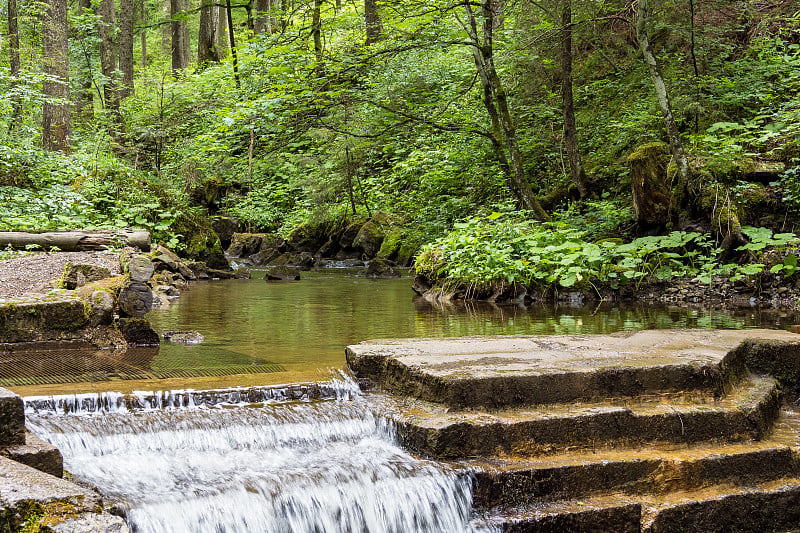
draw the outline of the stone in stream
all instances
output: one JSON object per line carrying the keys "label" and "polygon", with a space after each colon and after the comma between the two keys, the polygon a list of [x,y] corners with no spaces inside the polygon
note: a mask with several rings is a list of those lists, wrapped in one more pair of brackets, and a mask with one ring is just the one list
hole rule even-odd
{"label": "stone in stream", "polygon": [[401,274],[393,268],[393,263],[387,259],[377,258],[370,261],[365,272],[366,278],[377,279],[381,279],[401,277]]}
{"label": "stone in stream", "polygon": [[267,269],[264,279],[268,281],[289,281],[300,280],[300,271],[296,268],[285,266],[275,266]]}
{"label": "stone in stream", "polygon": [[196,331],[175,331],[171,332],[163,333],[163,338],[172,342],[190,345],[193,345],[202,343],[204,339],[203,335]]}
{"label": "stone in stream", "polygon": [[142,317],[152,309],[153,303],[153,296],[152,291],[149,286],[142,282],[131,281],[123,286],[118,297],[118,308],[126,315],[132,317]]}

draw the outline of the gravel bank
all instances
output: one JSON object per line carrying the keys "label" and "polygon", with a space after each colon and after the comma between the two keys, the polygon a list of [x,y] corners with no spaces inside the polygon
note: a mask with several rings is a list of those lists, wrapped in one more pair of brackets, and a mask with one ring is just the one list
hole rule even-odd
{"label": "gravel bank", "polygon": [[26,294],[43,294],[55,288],[55,284],[62,276],[65,265],[69,262],[87,264],[106,267],[115,275],[120,273],[120,267],[117,253],[105,252],[62,252],[50,253],[42,252],[32,253],[0,261],[0,298],[13,298],[22,296]]}

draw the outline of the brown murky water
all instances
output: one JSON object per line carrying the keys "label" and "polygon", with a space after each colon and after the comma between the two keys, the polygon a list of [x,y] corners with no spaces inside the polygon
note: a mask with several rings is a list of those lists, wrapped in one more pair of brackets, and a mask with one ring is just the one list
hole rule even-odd
{"label": "brown murky water", "polygon": [[23,395],[115,390],[119,391],[243,386],[312,381],[328,377],[331,371],[345,367],[344,346],[368,339],[381,338],[522,334],[609,333],[622,330],[669,328],[785,328],[800,320],[797,313],[760,311],[755,309],[718,311],[647,307],[598,306],[578,308],[546,306],[530,307],[476,303],[447,306],[433,305],[412,293],[410,277],[386,280],[369,280],[345,270],[331,269],[305,273],[301,282],[264,282],[255,271],[253,279],[193,283],[169,308],[153,311],[149,317],[157,331],[196,330],[206,338],[202,344],[190,346],[164,341],[159,349],[77,356],[73,353],[50,353],[5,359],[0,383]]}

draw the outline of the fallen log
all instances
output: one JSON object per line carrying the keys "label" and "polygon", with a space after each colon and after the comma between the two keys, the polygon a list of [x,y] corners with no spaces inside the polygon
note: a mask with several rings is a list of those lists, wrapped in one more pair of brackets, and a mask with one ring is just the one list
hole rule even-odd
{"label": "fallen log", "polygon": [[96,231],[65,231],[37,233],[33,232],[0,232],[0,250],[9,246],[15,249],[28,249],[36,245],[41,250],[49,250],[53,248],[57,248],[62,251],[87,251],[102,250],[117,246],[131,246],[146,252],[150,250],[150,233],[143,230],[98,230]]}

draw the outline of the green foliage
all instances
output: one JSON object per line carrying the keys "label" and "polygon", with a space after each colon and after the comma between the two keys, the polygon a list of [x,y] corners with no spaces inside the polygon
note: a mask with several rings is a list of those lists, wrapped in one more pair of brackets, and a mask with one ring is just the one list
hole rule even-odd
{"label": "green foliage", "polygon": [[[511,218],[497,213],[456,224],[454,231],[423,248],[415,265],[416,272],[446,288],[458,286],[481,289],[515,283],[539,289],[554,287],[604,287],[617,288],[625,284],[668,280],[676,278],[696,278],[705,283],[711,283],[714,276],[727,275],[733,281],[758,276],[765,271],[764,263],[754,262],[741,265],[729,263],[721,264],[715,260],[720,251],[706,234],[674,231],[666,235],[641,237],[624,244],[613,240],[587,241],[585,232],[571,228],[560,222],[544,224]],[[747,227],[742,230],[752,240],[739,251],[754,251],[781,249],[799,241],[794,234],[773,234],[769,229]],[[786,256],[783,264],[772,268],[771,273],[794,274],[797,270],[797,257],[791,254]]]}

